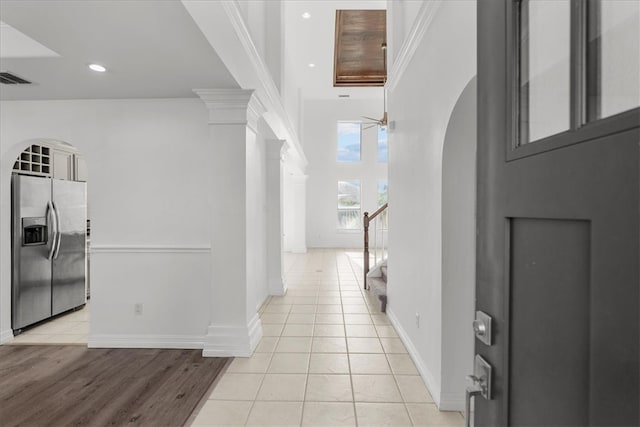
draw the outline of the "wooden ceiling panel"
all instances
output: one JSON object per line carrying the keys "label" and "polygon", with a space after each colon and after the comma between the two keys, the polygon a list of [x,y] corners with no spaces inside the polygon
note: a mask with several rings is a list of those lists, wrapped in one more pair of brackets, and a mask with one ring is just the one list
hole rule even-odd
{"label": "wooden ceiling panel", "polygon": [[383,44],[386,48],[386,10],[336,10],[335,46],[334,53],[334,86],[383,86],[386,79],[386,50],[382,49]]}

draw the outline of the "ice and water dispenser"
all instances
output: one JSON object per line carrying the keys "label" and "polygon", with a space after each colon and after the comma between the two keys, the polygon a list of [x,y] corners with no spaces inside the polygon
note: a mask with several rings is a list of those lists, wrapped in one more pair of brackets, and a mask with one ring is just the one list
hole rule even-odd
{"label": "ice and water dispenser", "polygon": [[23,239],[22,244],[24,246],[43,245],[47,243],[48,234],[47,231],[47,222],[45,217],[37,217],[35,218],[22,218]]}

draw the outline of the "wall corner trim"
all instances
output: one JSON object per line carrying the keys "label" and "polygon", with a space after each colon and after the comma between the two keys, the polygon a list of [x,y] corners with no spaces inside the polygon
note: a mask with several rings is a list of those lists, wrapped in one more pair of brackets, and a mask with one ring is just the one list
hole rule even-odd
{"label": "wall corner trim", "polygon": [[386,87],[387,91],[393,92],[409,65],[419,45],[427,31],[443,1],[444,0],[434,0],[423,3],[413,24],[411,29],[398,53],[397,57],[392,67],[387,80]]}
{"label": "wall corner trim", "polygon": [[426,385],[428,390],[432,397],[437,407],[442,410],[441,405],[441,385],[435,378],[433,374],[424,363],[413,343],[406,332],[402,327],[398,319],[390,308],[387,308],[387,315],[390,321],[407,350],[410,356],[417,368]]}
{"label": "wall corner trim", "polygon": [[247,326],[212,325],[208,327],[208,332],[204,342],[203,357],[250,357],[257,346],[262,336],[262,328],[261,321],[256,313]]}
{"label": "wall corner trim", "polygon": [[14,339],[14,336],[12,330],[8,329],[10,330],[5,330],[0,332],[0,345],[10,342]]}

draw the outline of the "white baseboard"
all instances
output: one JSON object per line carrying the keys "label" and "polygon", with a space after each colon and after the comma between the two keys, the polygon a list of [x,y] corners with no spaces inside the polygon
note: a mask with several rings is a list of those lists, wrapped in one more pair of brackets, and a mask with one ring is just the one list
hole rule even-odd
{"label": "white baseboard", "polygon": [[426,385],[426,386],[434,401],[438,409],[442,410],[445,408],[441,408],[441,386],[432,373],[426,366],[412,342],[391,309],[387,308],[386,313],[391,323],[394,327],[400,338],[404,344],[410,356],[417,368]]}
{"label": "white baseboard", "polygon": [[1,331],[0,334],[0,345],[4,344],[13,340],[14,337],[13,332],[10,328],[9,330]]}
{"label": "white baseboard", "polygon": [[203,350],[203,356],[208,357],[250,357],[257,346],[262,336],[262,328],[260,318],[256,314],[246,327],[228,326],[221,326],[213,325],[209,326]]}
{"label": "white baseboard", "polygon": [[442,392],[440,402],[439,409],[442,411],[465,411],[465,396],[464,392],[458,393],[452,393]]}
{"label": "white baseboard", "polygon": [[204,336],[164,335],[119,335],[97,334],[90,334],[88,340],[88,348],[151,348],[174,349],[202,349],[204,344]]}
{"label": "white baseboard", "polygon": [[269,295],[274,296],[285,296],[287,289],[287,281],[283,278],[275,278],[269,280]]}

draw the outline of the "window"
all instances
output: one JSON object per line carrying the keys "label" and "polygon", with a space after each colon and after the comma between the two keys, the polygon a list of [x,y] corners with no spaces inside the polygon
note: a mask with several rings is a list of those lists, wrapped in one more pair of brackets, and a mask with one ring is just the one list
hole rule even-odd
{"label": "window", "polygon": [[570,33],[571,9],[569,0],[522,0],[520,12],[520,56],[519,60],[520,82],[520,144],[524,144],[568,130],[570,126]]}
{"label": "window", "polygon": [[337,161],[348,163],[360,162],[361,158],[361,123],[345,122],[337,122]]}
{"label": "window", "polygon": [[350,180],[348,181],[338,181],[337,194],[337,211],[338,229],[349,230],[361,230],[361,185],[360,180]]}
{"label": "window", "polygon": [[[378,208],[388,202],[388,182],[385,178],[385,180],[378,180],[377,187],[377,202]],[[387,208],[380,216],[380,223],[382,228],[386,230],[388,227],[388,218],[387,214],[389,210]]]}
{"label": "window", "polygon": [[[518,146],[526,148],[523,152],[541,152],[531,147],[531,142],[544,140],[547,148],[560,146],[578,142],[577,131],[595,121],[613,116],[618,116],[597,129],[603,135],[611,129],[615,129],[614,122],[628,120],[630,110],[640,107],[640,2],[620,0],[592,0],[586,1],[558,0],[520,0],[516,3],[517,61],[516,69],[518,116]],[[590,133],[589,139],[596,134]]]}
{"label": "window", "polygon": [[386,178],[385,180],[378,180],[378,186],[377,184],[378,194],[378,198],[377,196],[378,203],[378,207],[379,207],[388,202],[388,186]]}
{"label": "window", "polygon": [[640,106],[640,1],[609,0],[604,1],[591,2],[588,10],[589,24],[587,60],[589,65],[588,85],[589,97],[589,120],[595,120],[607,117]]}
{"label": "window", "polygon": [[383,126],[378,126],[378,152],[377,150],[378,156],[378,162],[382,162],[384,163],[388,162],[388,145],[387,132],[386,128],[382,127]]}

